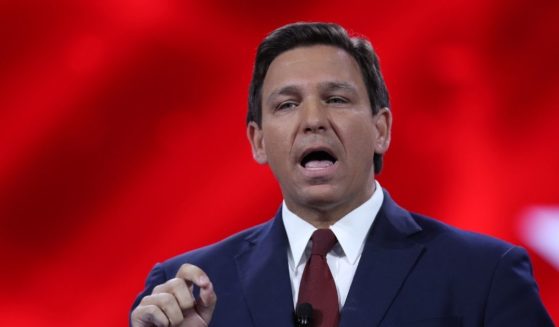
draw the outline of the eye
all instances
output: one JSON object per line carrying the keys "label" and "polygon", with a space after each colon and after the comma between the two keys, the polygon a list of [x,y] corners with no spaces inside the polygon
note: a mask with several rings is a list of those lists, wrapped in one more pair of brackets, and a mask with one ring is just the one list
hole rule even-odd
{"label": "eye", "polygon": [[275,107],[275,110],[283,110],[295,108],[298,104],[296,102],[292,101],[286,101],[279,104]]}
{"label": "eye", "polygon": [[349,102],[346,98],[338,96],[331,96],[333,97],[329,97],[326,102],[330,104],[345,104]]}

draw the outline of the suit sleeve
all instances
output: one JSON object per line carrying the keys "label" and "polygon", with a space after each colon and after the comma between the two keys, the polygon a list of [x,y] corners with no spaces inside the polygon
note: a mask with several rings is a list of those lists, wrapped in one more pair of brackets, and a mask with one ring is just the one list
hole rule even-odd
{"label": "suit sleeve", "polygon": [[514,326],[523,327],[536,326],[545,327],[554,325],[543,304],[540,298],[538,288],[532,274],[532,268],[526,251],[519,247],[512,247],[502,256],[495,269],[491,286],[487,301],[485,315],[485,326],[496,327],[509,327]]}
{"label": "suit sleeve", "polygon": [[139,304],[144,297],[152,293],[154,287],[167,281],[168,279],[164,270],[161,264],[157,263],[147,276],[146,280],[144,290],[137,296],[133,304],[129,313],[129,324],[130,322],[130,316],[132,312]]}

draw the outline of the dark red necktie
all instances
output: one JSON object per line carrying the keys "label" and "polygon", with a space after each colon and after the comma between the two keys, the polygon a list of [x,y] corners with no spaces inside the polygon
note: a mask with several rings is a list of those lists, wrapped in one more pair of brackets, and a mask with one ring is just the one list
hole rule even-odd
{"label": "dark red necktie", "polygon": [[317,229],[311,237],[312,243],[311,253],[304,270],[299,290],[298,303],[310,303],[313,308],[312,327],[337,327],[339,320],[339,309],[338,298],[335,283],[326,260],[326,255],[338,241],[330,229]]}

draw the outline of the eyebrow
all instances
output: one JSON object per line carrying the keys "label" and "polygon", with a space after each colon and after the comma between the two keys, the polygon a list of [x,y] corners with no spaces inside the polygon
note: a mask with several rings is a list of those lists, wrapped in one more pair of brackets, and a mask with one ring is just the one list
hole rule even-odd
{"label": "eyebrow", "polygon": [[[358,93],[356,87],[352,84],[347,82],[341,81],[330,81],[326,82],[321,82],[318,86],[321,92],[327,91],[344,90],[354,93]],[[300,87],[296,85],[288,85],[275,90],[267,97],[266,102],[269,103],[277,96],[282,95],[296,95],[300,93]]]}
{"label": "eyebrow", "polygon": [[285,86],[275,90],[267,97],[266,102],[269,103],[276,97],[280,95],[295,95],[299,93],[300,93],[299,87],[294,85],[288,85],[286,86]]}
{"label": "eyebrow", "polygon": [[329,91],[344,90],[356,93],[357,91],[356,87],[352,84],[347,82],[341,81],[330,81],[328,82],[323,82],[319,84],[319,89],[322,91]]}

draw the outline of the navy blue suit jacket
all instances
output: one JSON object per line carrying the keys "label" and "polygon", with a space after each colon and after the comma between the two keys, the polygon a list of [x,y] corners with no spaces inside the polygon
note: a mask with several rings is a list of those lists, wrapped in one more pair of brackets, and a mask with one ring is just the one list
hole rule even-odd
{"label": "navy blue suit jacket", "polygon": [[[541,302],[527,254],[523,249],[489,237],[459,230],[427,217],[411,213],[398,206],[385,191],[385,199],[367,239],[349,294],[341,312],[340,327],[381,326],[446,326],[532,326],[536,327],[554,326]],[[293,326],[293,300],[288,270],[287,256],[288,242],[280,211],[273,220],[242,232],[213,245],[178,256],[155,266],[148,276],[145,289],[137,298],[132,308],[156,286],[175,276],[176,272],[184,262],[200,266],[209,276],[213,283],[218,299],[211,326],[220,327],[284,327]]]}

